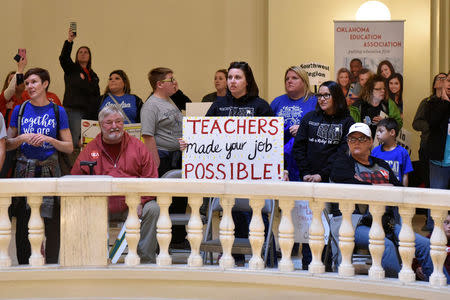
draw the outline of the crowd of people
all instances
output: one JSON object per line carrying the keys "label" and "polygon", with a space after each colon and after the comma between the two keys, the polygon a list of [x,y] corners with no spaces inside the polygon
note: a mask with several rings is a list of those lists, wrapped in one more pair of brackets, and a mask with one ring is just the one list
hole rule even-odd
{"label": "crowd of people", "polygon": [[[145,102],[131,92],[129,77],[123,70],[111,71],[104,93],[100,93],[99,78],[92,68],[92,55],[89,47],[83,46],[77,50],[74,62],[71,57],[75,36],[70,29],[59,58],[64,74],[65,90],[62,103],[55,94],[49,92],[50,76],[46,69],[32,68],[24,72],[28,61],[22,56],[17,63],[17,71],[7,74],[0,100],[0,163],[3,177],[27,178],[34,177],[58,177],[63,174],[108,175],[115,177],[155,178],[164,176],[168,171],[181,168],[183,151],[188,143],[182,139],[182,112],[190,100],[179,88],[172,69],[160,67],[152,69],[147,77],[153,91]],[[206,95],[201,102],[212,102],[206,116],[217,117],[241,116],[250,117],[278,116],[284,118],[284,149],[285,169],[284,180],[294,181],[397,185],[408,186],[413,168],[408,152],[397,143],[396,139],[403,124],[403,78],[388,60],[380,62],[375,73],[365,67],[361,60],[356,58],[350,62],[350,69],[344,68],[338,70],[336,80],[323,82],[318,88],[318,93],[312,93],[307,72],[298,66],[290,66],[284,74],[285,94],[275,98],[270,104],[261,97],[251,68],[247,62],[232,62],[227,69],[219,69],[214,76],[215,92]],[[421,102],[412,126],[422,133],[419,153],[425,187],[448,189],[450,176],[450,74],[440,73],[434,78],[432,95]],[[142,220],[138,252],[143,263],[155,263],[157,250],[156,223],[160,210],[153,197],[143,197],[137,213]],[[46,235],[45,256],[48,263],[58,262],[59,237],[59,198],[45,196],[40,214],[44,218]],[[30,255],[30,246],[28,240],[28,223],[30,211],[25,198],[14,197],[9,214],[17,218],[16,242],[19,264],[26,264]],[[382,262],[388,276],[396,276],[401,269],[396,250],[401,221],[397,208],[387,207],[385,219],[391,221],[390,232],[386,226],[386,247]],[[426,280],[432,272],[429,240],[416,233],[416,257]],[[98,120],[102,132],[82,150],[80,142],[80,124],[82,119]],[[355,242],[358,247],[367,248],[369,241],[370,211],[354,211],[362,217],[355,230]],[[125,218],[128,210],[123,197],[110,196],[108,203],[110,218]],[[237,237],[248,237],[251,214],[233,212]],[[124,132],[124,124],[141,123],[142,142]],[[185,213],[186,198],[173,200],[170,211]],[[308,244],[302,246],[304,268],[308,266],[311,256]],[[174,230],[174,239],[184,241],[186,233],[184,227]],[[336,216],[340,215],[338,204],[329,204],[330,212]],[[433,227],[432,218],[427,219],[428,231]],[[69,169],[65,170],[61,164],[62,160],[68,162]],[[96,161],[95,165],[88,167],[83,161]],[[375,138],[379,145],[373,148]],[[262,217],[267,226],[267,216]]]}

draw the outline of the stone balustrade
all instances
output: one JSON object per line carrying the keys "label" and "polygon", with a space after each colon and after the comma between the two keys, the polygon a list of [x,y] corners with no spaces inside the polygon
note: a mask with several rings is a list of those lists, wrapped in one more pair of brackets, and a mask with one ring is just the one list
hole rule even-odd
{"label": "stone balustrade", "polygon": [[[264,276],[305,276],[326,282],[346,282],[353,278],[361,280],[352,263],[352,255],[355,243],[351,216],[356,204],[368,204],[373,217],[373,222],[369,233],[372,264],[365,282],[389,286],[393,284],[402,289],[421,290],[438,296],[449,295],[450,291],[442,270],[446,255],[447,240],[442,224],[450,207],[450,191],[396,187],[315,183],[210,181],[164,179],[146,179],[87,177],[82,176],[53,179],[5,179],[0,181],[0,289],[9,272],[25,272],[24,267],[12,266],[8,251],[11,235],[11,224],[8,215],[8,207],[13,196],[26,196],[31,209],[29,225],[29,236],[32,252],[29,262],[29,269],[47,271],[56,265],[44,265],[44,259],[41,253],[41,245],[44,238],[44,224],[38,212],[43,196],[61,196],[61,240],[59,270],[77,270],[94,267],[103,271],[109,271],[107,241],[107,195],[125,195],[130,212],[126,221],[128,252],[123,267],[141,272],[145,266],[152,270],[165,270],[172,267],[172,258],[169,251],[172,226],[168,210],[172,196],[187,196],[192,213],[187,229],[191,252],[182,272],[191,269],[197,272],[230,272],[246,268],[236,268],[231,252],[234,239],[234,225],[231,213],[235,198],[249,198],[252,210],[261,210],[265,199],[278,199],[281,216],[278,231],[278,242],[282,255],[277,269],[265,269],[261,253],[264,237],[264,226],[260,214],[254,214],[250,226],[249,238],[253,252],[247,271]],[[411,221],[416,208],[429,208],[436,224],[430,240],[431,246],[430,254],[435,268],[428,283],[415,282],[415,275],[411,267],[414,254],[414,233]],[[219,197],[223,212],[220,224],[220,241],[224,250],[217,267],[204,266],[199,248],[203,237],[202,223],[199,212],[203,197]],[[137,250],[140,226],[136,208],[143,195],[156,197],[161,212],[157,225],[157,238],[160,248],[156,265],[141,265]],[[307,272],[294,269],[291,254],[294,241],[294,228],[291,217],[291,211],[294,207],[295,200],[308,200],[313,216],[309,232],[312,261]],[[381,217],[387,205],[398,206],[402,221],[402,227],[399,237],[399,252],[402,262],[402,268],[397,279],[386,279],[381,260],[385,246]],[[324,230],[321,214],[326,202],[338,202],[342,213],[342,224],[339,230],[339,246],[342,258],[337,273],[326,273],[321,259],[324,246]],[[238,276],[246,276],[241,272]]]}

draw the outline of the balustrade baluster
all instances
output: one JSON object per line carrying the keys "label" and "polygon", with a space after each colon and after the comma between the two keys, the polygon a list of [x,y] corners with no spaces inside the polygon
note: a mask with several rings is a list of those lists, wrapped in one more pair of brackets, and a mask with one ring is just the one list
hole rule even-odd
{"label": "balustrade baluster", "polygon": [[32,266],[40,266],[44,265],[45,261],[44,257],[41,253],[41,248],[44,237],[44,223],[40,215],[40,207],[43,199],[42,196],[29,196],[27,199],[28,203],[31,208],[31,214],[30,219],[28,224],[29,232],[29,241],[31,245],[31,255],[29,259],[29,264]]}
{"label": "balustrade baluster", "polygon": [[172,259],[170,255],[168,250],[169,246],[172,236],[171,231],[172,223],[169,214],[169,207],[171,203],[172,198],[169,196],[158,196],[157,201],[160,208],[160,213],[157,224],[157,239],[159,244],[160,252],[156,259],[157,265],[162,266],[167,266],[172,264]]}
{"label": "balustrade baluster", "polygon": [[281,200],[280,198],[279,205],[282,211],[281,220],[280,220],[278,237],[279,239],[279,243],[282,255],[282,257],[278,265],[279,270],[285,272],[290,272],[294,270],[294,266],[291,257],[292,249],[294,242],[294,228],[292,220],[292,209],[294,208],[295,200]]}
{"label": "balustrade baluster", "polygon": [[443,286],[447,285],[447,281],[445,276],[443,272],[443,265],[447,255],[446,248],[447,238],[443,228],[443,222],[447,215],[447,210],[437,209],[431,209],[431,215],[434,221],[434,228],[430,240],[430,254],[433,264],[433,272],[429,279],[430,285],[435,286]]}
{"label": "balustrade baluster", "polygon": [[134,194],[130,194],[126,196],[126,203],[128,206],[128,216],[126,222],[126,238],[128,246],[128,253],[125,259],[125,264],[131,266],[140,264],[140,258],[137,253],[137,247],[140,237],[140,224],[139,219],[137,213],[137,207],[140,203],[141,196]]}
{"label": "balustrade baluster", "polygon": [[251,222],[249,227],[250,231],[249,238],[252,249],[252,257],[249,262],[249,268],[256,270],[264,269],[264,262],[261,256],[261,252],[264,241],[264,225],[262,217],[261,210],[265,203],[265,200],[262,198],[253,198],[249,201],[253,212]]}
{"label": "balustrade baluster", "polygon": [[324,203],[319,201],[310,201],[309,204],[311,210],[313,214],[313,218],[309,230],[309,244],[311,249],[312,255],[312,260],[309,266],[309,272],[313,274],[319,274],[325,272],[325,267],[321,261],[322,253],[324,246],[324,229],[322,221],[322,212],[324,208]]}
{"label": "balustrade baluster", "polygon": [[188,225],[187,233],[187,238],[189,241],[191,249],[191,252],[188,259],[188,266],[193,267],[200,267],[204,264],[199,250],[203,235],[203,224],[201,219],[199,210],[203,200],[203,197],[195,196],[190,196],[189,199],[189,205],[191,209],[191,214],[190,219]]}
{"label": "balustrade baluster", "polygon": [[376,280],[384,279],[385,275],[385,272],[381,264],[382,257],[385,247],[385,240],[384,242],[385,234],[382,225],[381,219],[383,214],[385,211],[385,205],[372,204],[369,209],[373,219],[371,228],[369,232],[369,236],[370,240],[369,249],[372,259],[372,265],[369,271],[369,278]]}
{"label": "balustrade baluster", "polygon": [[342,222],[339,231],[339,246],[342,257],[342,260],[339,266],[338,270],[339,276],[355,276],[355,270],[351,260],[354,248],[354,230],[351,219],[351,216],[354,209],[355,208],[353,203],[344,203],[339,204],[340,209],[342,213]]}
{"label": "balustrade baluster", "polygon": [[0,197],[0,267],[7,267],[11,266],[12,262],[8,252],[11,238],[11,223],[9,219],[8,212],[8,208],[11,203],[11,197]]}
{"label": "balustrade baluster", "polygon": [[411,267],[412,263],[415,253],[415,235],[412,226],[412,219],[415,213],[415,207],[399,207],[399,212],[401,216],[402,220],[402,226],[401,230],[399,234],[399,251],[402,261],[402,268],[398,276],[400,281],[405,282],[414,282],[416,277],[414,272]]}
{"label": "balustrade baluster", "polygon": [[234,258],[232,257],[231,252],[235,237],[234,236],[234,230],[235,226],[232,218],[231,211],[234,205],[235,199],[232,197],[224,196],[226,197],[221,198],[220,203],[223,210],[223,215],[219,227],[220,241],[222,246],[223,252],[222,256],[219,261],[219,265],[223,268],[233,268],[235,264]]}

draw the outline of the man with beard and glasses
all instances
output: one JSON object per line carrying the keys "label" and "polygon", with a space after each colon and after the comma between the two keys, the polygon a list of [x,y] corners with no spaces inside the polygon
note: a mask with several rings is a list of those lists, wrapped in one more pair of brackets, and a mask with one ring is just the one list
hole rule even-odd
{"label": "man with beard and glasses", "polygon": [[[158,173],[157,166],[152,156],[146,147],[141,141],[124,131],[124,117],[120,108],[116,105],[110,105],[104,107],[100,112],[98,118],[101,130],[101,133],[96,136],[79,155],[71,171],[71,175],[89,175],[90,171],[88,166],[80,165],[80,161],[94,161],[97,163],[93,169],[94,175],[108,175],[113,177],[158,178]],[[141,263],[155,263],[156,259],[157,240],[156,239],[156,225],[159,214],[159,207],[153,197],[143,196],[141,199],[141,203],[138,207],[138,215],[141,219],[140,240],[138,246],[138,253],[141,259]],[[110,196],[108,200],[108,207],[110,220],[126,219],[128,211],[124,196]]]}

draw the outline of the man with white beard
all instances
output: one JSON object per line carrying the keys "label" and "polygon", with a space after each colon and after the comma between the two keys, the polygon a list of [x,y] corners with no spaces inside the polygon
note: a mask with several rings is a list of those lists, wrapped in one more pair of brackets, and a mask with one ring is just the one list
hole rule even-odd
{"label": "man with white beard", "polygon": [[[71,171],[71,175],[89,175],[90,171],[88,166],[81,166],[79,162],[86,161],[97,162],[92,171],[96,175],[109,175],[113,177],[157,178],[158,174],[157,167],[152,156],[144,144],[138,139],[130,135],[124,131],[124,117],[120,108],[116,105],[108,105],[101,110],[98,117],[101,131],[86,147],[79,155]],[[141,259],[141,263],[155,263],[156,259],[157,240],[156,239],[156,225],[159,214],[159,207],[153,197],[143,196],[141,199],[141,203],[138,207],[138,215],[141,219],[140,240],[138,246],[138,253]],[[123,196],[110,196],[108,200],[108,206],[110,219],[121,219],[125,220],[128,214],[128,209]]]}

